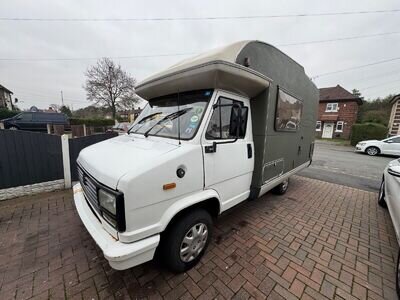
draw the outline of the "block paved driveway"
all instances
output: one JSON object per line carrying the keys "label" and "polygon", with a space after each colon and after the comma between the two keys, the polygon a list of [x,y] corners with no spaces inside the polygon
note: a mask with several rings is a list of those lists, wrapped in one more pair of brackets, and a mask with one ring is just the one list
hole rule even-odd
{"label": "block paved driveway", "polygon": [[126,299],[150,298],[187,299],[233,298],[244,299],[252,298],[269,299],[395,299],[394,283],[395,263],[398,248],[391,222],[387,211],[377,206],[376,194],[312,179],[293,176],[288,194],[281,196],[267,195],[257,200],[246,203],[218,220],[213,240],[206,255],[197,267],[184,274],[176,275],[167,272],[151,262],[126,271],[114,271],[108,264],[80,221],[75,209],[70,191],[59,192],[28,198],[21,198],[0,203],[0,299],[65,299],[103,299],[107,298]]}

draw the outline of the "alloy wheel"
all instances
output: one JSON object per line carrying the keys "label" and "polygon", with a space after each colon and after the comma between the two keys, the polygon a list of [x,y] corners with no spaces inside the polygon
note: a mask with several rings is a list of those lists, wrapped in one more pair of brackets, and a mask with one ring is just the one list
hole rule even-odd
{"label": "alloy wheel", "polygon": [[367,150],[367,154],[372,155],[372,156],[377,154],[378,152],[378,150],[374,147],[369,148]]}

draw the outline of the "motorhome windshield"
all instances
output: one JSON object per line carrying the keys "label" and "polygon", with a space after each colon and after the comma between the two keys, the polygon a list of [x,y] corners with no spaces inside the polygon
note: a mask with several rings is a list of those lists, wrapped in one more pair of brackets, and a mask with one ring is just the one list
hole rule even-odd
{"label": "motorhome windshield", "polygon": [[197,131],[202,119],[208,103],[212,95],[212,90],[202,90],[200,91],[195,91],[169,95],[150,100],[137,120],[130,129],[128,133],[135,133],[142,134],[146,136],[157,136],[178,139],[178,128],[180,128],[180,139],[187,140],[193,138]]}

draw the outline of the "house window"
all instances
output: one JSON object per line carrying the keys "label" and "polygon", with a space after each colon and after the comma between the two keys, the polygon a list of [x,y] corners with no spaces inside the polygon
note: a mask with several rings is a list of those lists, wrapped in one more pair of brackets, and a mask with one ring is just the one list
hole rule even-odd
{"label": "house window", "polygon": [[317,121],[316,124],[316,131],[321,131],[321,121]]}
{"label": "house window", "polygon": [[338,110],[338,103],[327,103],[326,108],[326,112],[337,112]]}
{"label": "house window", "polygon": [[275,123],[275,130],[280,131],[297,131],[300,124],[303,106],[303,102],[288,94],[282,90],[279,90],[278,93],[277,105]]}
{"label": "house window", "polygon": [[344,122],[342,121],[338,121],[336,125],[336,132],[343,132],[343,130]]}

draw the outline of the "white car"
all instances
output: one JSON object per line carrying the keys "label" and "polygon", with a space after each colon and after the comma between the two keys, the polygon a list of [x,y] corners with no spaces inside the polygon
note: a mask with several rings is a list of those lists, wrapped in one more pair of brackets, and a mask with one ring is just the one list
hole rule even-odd
{"label": "white car", "polygon": [[[398,160],[391,161],[385,169],[378,198],[378,202],[380,206],[388,208],[399,244],[400,246],[400,159],[396,159]],[[396,290],[400,299],[400,265],[400,251],[399,251],[396,268]]]}
{"label": "white car", "polygon": [[369,155],[374,156],[380,154],[395,155],[400,156],[400,135],[396,136],[395,136],[382,140],[372,140],[362,141],[357,144],[356,147],[355,151],[358,152],[364,152],[368,154]]}

